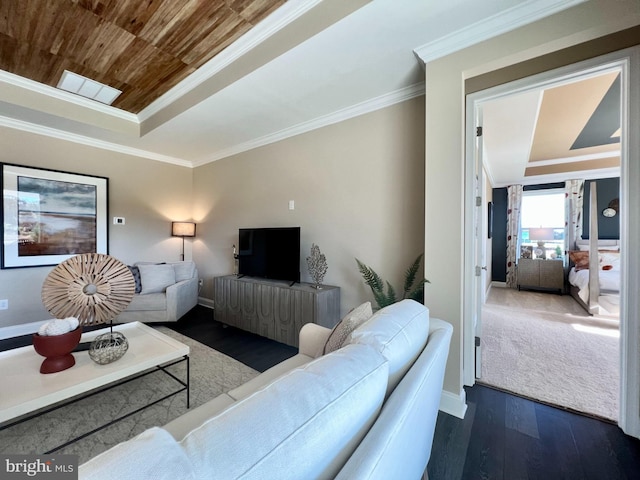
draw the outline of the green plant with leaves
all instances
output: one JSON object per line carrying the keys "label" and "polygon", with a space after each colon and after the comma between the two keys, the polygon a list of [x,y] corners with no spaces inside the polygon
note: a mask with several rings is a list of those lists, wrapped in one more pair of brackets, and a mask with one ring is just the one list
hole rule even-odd
{"label": "green plant with leaves", "polygon": [[405,273],[404,283],[402,293],[402,297],[398,300],[396,291],[389,281],[385,281],[371,268],[366,265],[356,258],[357,264],[365,282],[371,289],[375,300],[379,308],[382,308],[403,299],[413,299],[423,304],[424,283],[430,283],[428,279],[417,280],[417,275],[423,255],[421,253],[410,266]]}

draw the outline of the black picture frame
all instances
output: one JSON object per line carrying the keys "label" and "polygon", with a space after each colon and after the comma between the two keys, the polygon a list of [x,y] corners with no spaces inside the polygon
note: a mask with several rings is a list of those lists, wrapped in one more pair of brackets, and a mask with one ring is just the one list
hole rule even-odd
{"label": "black picture frame", "polygon": [[82,253],[108,253],[108,179],[103,177],[3,163],[0,166],[2,174],[3,197],[1,206],[3,222],[1,229],[2,243],[0,268],[5,269],[56,265],[69,258]]}

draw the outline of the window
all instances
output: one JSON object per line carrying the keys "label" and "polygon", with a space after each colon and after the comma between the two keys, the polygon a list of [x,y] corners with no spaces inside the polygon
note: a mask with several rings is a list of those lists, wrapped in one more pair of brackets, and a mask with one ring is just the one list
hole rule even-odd
{"label": "window", "polygon": [[564,251],[565,211],[564,193],[563,189],[549,189],[523,192],[521,211],[521,219],[520,242],[524,250],[529,250],[533,258],[561,258]]}

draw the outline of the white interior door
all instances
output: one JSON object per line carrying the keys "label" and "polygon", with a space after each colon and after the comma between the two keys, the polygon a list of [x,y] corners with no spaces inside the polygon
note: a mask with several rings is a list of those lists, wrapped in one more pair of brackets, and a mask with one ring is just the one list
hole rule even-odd
{"label": "white interior door", "polygon": [[484,261],[484,238],[486,231],[483,222],[486,203],[483,193],[484,178],[482,166],[482,113],[481,106],[476,102],[467,98],[467,118],[474,120],[467,122],[466,145],[465,194],[465,231],[464,318],[465,326],[463,340],[463,383],[468,386],[474,385],[476,378],[480,378],[482,363],[482,350],[480,341],[482,329],[481,309],[484,298],[483,284],[486,280],[486,265]]}
{"label": "white interior door", "polygon": [[474,153],[475,208],[474,219],[474,298],[473,302],[475,355],[475,378],[481,378],[482,366],[482,349],[481,345],[482,321],[482,305],[484,301],[484,286],[486,282],[487,270],[485,256],[485,212],[486,198],[484,194],[484,180],[482,164],[482,151],[483,147],[482,136],[482,110],[480,106],[475,111],[476,121],[476,133]]}

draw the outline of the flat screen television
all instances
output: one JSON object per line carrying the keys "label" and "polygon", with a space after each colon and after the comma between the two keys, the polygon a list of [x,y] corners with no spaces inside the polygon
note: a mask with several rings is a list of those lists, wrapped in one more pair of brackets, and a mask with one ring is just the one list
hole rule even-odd
{"label": "flat screen television", "polygon": [[249,276],[288,281],[292,284],[300,281],[300,227],[282,227],[278,228],[239,228],[238,271],[239,276]]}

